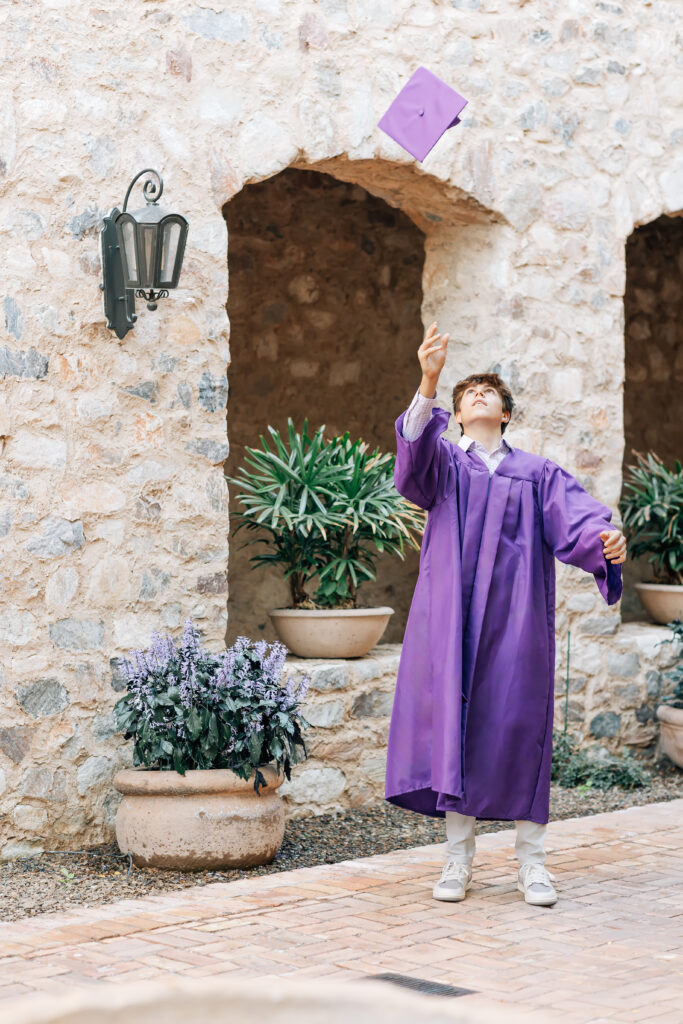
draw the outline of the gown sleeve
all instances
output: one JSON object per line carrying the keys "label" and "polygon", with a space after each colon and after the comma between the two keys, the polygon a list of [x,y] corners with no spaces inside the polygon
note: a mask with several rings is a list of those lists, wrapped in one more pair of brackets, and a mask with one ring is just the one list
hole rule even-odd
{"label": "gown sleeve", "polygon": [[550,460],[546,460],[539,483],[539,503],[541,512],[544,540],[559,561],[576,566],[593,575],[599,590],[608,605],[616,604],[622,593],[622,564],[614,564],[605,558],[600,531],[616,528],[611,523],[612,512],[610,508],[593,498],[570,473]]}
{"label": "gown sleeve", "polygon": [[455,468],[450,442],[441,436],[448,426],[450,412],[440,407],[433,407],[431,417],[418,437],[411,441],[403,437],[402,428],[407,409],[403,411],[395,421],[397,451],[394,469],[394,484],[401,495],[427,511],[445,498],[451,489],[450,484]]}

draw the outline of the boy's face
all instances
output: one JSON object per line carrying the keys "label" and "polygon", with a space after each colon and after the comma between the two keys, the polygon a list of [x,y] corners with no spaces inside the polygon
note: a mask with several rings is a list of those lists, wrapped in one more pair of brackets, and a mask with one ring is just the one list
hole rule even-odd
{"label": "boy's face", "polygon": [[502,399],[498,391],[491,384],[474,384],[467,387],[460,399],[460,407],[455,417],[457,423],[462,424],[466,434],[469,423],[482,422],[493,427],[498,427],[509,420],[509,412],[503,413]]}

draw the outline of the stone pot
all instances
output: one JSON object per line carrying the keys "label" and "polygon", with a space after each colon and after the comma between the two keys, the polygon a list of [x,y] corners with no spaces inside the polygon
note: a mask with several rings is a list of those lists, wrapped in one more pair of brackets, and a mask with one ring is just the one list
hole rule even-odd
{"label": "stone pot", "polygon": [[671,585],[656,583],[635,583],[635,588],[642,605],[655,622],[666,625],[675,618],[683,619],[683,585]]}
{"label": "stone pot", "polygon": [[266,864],[273,860],[283,840],[285,825],[284,805],[278,788],[284,780],[284,774],[278,774],[274,765],[261,765],[260,769],[268,785],[260,786],[258,795],[253,786],[253,776],[246,781],[227,769],[188,770],[184,776],[172,770],[124,769],[115,776],[114,785],[123,796],[116,815],[116,837],[122,853],[131,853],[134,865],[190,870],[244,867]]}
{"label": "stone pot", "polygon": [[330,609],[301,609],[281,608],[269,610],[268,614],[280,639],[295,656],[314,658],[347,658],[364,656],[378,643],[394,610],[386,605],[372,608]]}
{"label": "stone pot", "polygon": [[683,769],[683,709],[664,704],[657,705],[656,711],[660,724],[660,736],[662,749],[666,756],[679,767]]}

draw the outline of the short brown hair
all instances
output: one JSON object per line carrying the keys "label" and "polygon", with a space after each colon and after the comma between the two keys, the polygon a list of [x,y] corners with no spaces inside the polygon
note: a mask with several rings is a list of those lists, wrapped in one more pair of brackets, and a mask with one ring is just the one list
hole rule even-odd
{"label": "short brown hair", "polygon": [[[511,414],[515,403],[511,392],[498,373],[492,372],[473,374],[457,382],[452,393],[452,397],[454,412],[459,411],[461,399],[468,386],[475,384],[486,384],[495,388],[501,398],[503,411]],[[505,433],[509,421],[501,423],[501,434]],[[460,424],[462,434],[464,434],[464,426]]]}

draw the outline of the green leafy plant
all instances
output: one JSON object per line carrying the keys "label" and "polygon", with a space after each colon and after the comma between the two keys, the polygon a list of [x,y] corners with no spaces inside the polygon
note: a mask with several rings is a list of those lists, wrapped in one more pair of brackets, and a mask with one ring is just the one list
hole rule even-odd
{"label": "green leafy plant", "polygon": [[579,745],[579,741],[565,733],[554,732],[551,780],[564,787],[580,787],[584,792],[593,788],[603,790],[615,786],[629,790],[646,786],[652,776],[628,753],[622,758],[610,756],[599,759],[590,757]]}
{"label": "green leafy plant", "polygon": [[669,470],[658,456],[651,452],[645,456],[632,448],[638,463],[626,467],[631,476],[624,481],[624,494],[619,505],[629,552],[635,558],[649,554],[648,562],[653,565],[656,582],[683,586],[683,470],[680,460],[676,459],[674,471]]}
{"label": "green leafy plant", "polygon": [[[356,607],[358,589],[363,582],[375,579],[374,563],[378,553],[395,553],[404,558],[404,542],[418,551],[425,524],[425,512],[398,494],[393,481],[395,455],[369,449],[367,442],[350,440],[349,432],[326,441],[321,425],[311,439],[308,433],[308,420],[304,420],[303,434],[295,432],[292,417],[288,417],[288,446],[275,428],[268,426],[274,448],[260,435],[262,449],[246,447],[245,461],[251,468],[239,467],[239,476],[226,478],[242,490],[239,499],[245,511],[237,514],[234,535],[242,528],[267,534],[241,545],[266,544],[270,550],[252,557],[253,568],[279,564],[290,586],[291,608]],[[319,584],[311,598],[306,588],[316,576]]]}
{"label": "green leafy plant", "polygon": [[667,678],[671,679],[674,684],[673,692],[660,698],[660,703],[683,709],[683,621],[676,618],[667,624],[668,628],[672,630],[672,635],[663,640],[658,642],[658,645],[662,643],[672,643],[678,645],[679,656],[674,668],[662,674]]}
{"label": "green leafy plant", "polygon": [[72,883],[75,877],[75,873],[64,867],[60,867],[60,884],[65,887]]}
{"label": "green leafy plant", "polygon": [[300,713],[300,704],[307,691],[310,679],[306,673],[297,682],[290,676],[284,685],[280,679],[287,649],[282,643],[252,642],[244,636],[219,656],[203,648],[198,627],[188,618],[179,642],[155,632],[149,649],[133,651],[128,658],[119,659],[119,670],[126,682],[127,692],[113,707],[117,726],[126,738],[134,740],[133,765],[179,772],[183,776],[188,769],[229,768],[245,780],[254,772],[254,790],[267,783],[259,767],[275,760],[278,772],[283,766],[287,780],[291,779],[291,764],[299,762],[298,747],[307,755],[302,732],[309,725]]}

